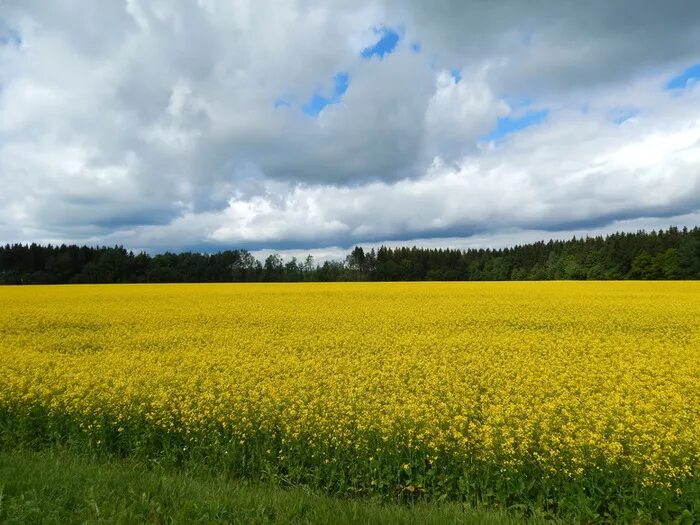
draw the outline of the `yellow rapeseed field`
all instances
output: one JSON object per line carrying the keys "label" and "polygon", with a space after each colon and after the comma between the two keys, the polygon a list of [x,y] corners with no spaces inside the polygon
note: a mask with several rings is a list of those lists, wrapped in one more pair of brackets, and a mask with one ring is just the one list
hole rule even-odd
{"label": "yellow rapeseed field", "polygon": [[266,473],[342,491],[476,496],[509,501],[577,484],[584,491],[610,491],[614,484],[680,494],[700,477],[700,282],[524,282],[520,283],[381,283],[41,286],[0,288],[0,419],[6,440],[77,443],[92,450],[217,461],[243,475],[262,476]]}

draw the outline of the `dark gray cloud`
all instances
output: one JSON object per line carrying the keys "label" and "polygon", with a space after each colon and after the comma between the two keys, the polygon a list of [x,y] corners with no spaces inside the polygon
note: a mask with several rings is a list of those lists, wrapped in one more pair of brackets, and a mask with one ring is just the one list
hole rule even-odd
{"label": "dark gray cloud", "polygon": [[688,61],[700,59],[698,51],[700,44],[700,10],[695,0],[672,0],[668,2],[657,2],[653,0],[611,2],[604,0],[584,2],[573,0],[542,0],[533,2],[509,1],[489,2],[483,1],[437,0],[433,2],[402,2],[391,5],[410,20],[411,28],[423,37],[428,49],[436,49],[444,61],[455,66],[467,65],[488,57],[495,62],[493,80],[498,89],[509,93],[530,92],[534,95],[555,94],[562,90],[583,90],[599,84],[628,81],[630,76],[647,74],[663,70],[669,64],[685,65]]}

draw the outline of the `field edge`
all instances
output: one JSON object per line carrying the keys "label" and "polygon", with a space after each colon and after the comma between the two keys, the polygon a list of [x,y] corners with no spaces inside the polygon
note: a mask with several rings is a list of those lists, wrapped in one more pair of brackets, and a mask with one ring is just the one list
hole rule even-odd
{"label": "field edge", "polygon": [[235,479],[207,470],[192,471],[146,463],[131,459],[112,459],[77,453],[64,448],[49,448],[42,450],[19,449],[15,450],[0,449],[0,522],[7,524],[18,523],[213,523],[348,523],[495,524],[544,523],[544,519],[524,518],[516,512],[493,509],[477,509],[454,503],[419,503],[411,505],[388,504],[371,499],[344,499],[332,497],[302,486],[285,488],[272,484]]}

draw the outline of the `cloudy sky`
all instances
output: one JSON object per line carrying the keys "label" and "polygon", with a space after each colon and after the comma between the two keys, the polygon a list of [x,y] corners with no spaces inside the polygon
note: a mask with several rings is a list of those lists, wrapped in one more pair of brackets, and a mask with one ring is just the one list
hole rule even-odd
{"label": "cloudy sky", "polygon": [[696,0],[491,1],[355,0],[152,0],[0,0],[0,242],[120,243],[131,249],[214,251],[235,246],[265,252],[339,254],[352,245],[499,246],[545,238],[700,223],[700,10]]}

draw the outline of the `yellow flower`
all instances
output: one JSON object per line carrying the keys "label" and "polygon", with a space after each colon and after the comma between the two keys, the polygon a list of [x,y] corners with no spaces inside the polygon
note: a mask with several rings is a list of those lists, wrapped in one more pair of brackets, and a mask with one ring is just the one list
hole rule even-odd
{"label": "yellow flower", "polygon": [[376,473],[438,468],[457,472],[465,463],[478,462],[510,477],[528,470],[542,476],[583,479],[587,472],[626,472],[639,484],[674,490],[698,473],[700,442],[700,282],[513,282],[509,283],[370,283],[155,285],[0,287],[0,408],[15,418],[31,417],[31,410],[43,410],[46,418],[72,418],[76,432],[101,446],[110,429],[139,440],[141,432],[160,432],[188,444],[183,450],[235,451],[266,456],[266,461],[331,469],[349,459]]}

